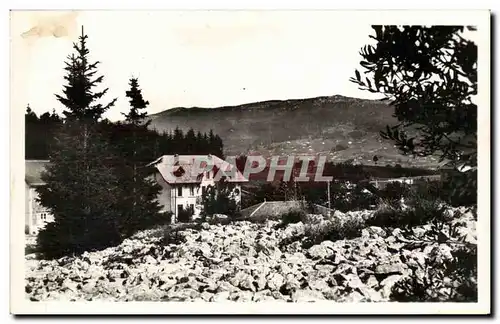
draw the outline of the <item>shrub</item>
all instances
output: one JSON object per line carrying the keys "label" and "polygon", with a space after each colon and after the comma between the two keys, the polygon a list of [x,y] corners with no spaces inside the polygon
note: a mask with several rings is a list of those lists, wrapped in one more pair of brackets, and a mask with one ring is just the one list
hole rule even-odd
{"label": "shrub", "polygon": [[371,226],[390,227],[408,228],[433,222],[443,224],[450,220],[447,217],[447,207],[440,197],[440,186],[438,182],[432,181],[425,181],[418,183],[412,187],[408,185],[397,182],[388,184],[386,188],[381,191],[383,196],[379,203],[379,207],[372,217],[367,221],[367,225]]}
{"label": "shrub", "polygon": [[306,215],[305,211],[301,210],[291,210],[282,215],[282,217],[281,221],[283,225],[287,225],[293,223],[297,223],[302,221],[305,219]]}
{"label": "shrub", "polygon": [[227,215],[233,219],[240,217],[240,205],[236,198],[240,193],[238,188],[232,183],[227,182],[225,178],[223,177],[213,185],[208,185],[202,195],[202,210],[201,215],[203,220],[207,217],[216,214],[222,214]]}
{"label": "shrub", "polygon": [[188,208],[180,210],[178,214],[178,221],[183,223],[187,223],[192,221],[192,217],[194,213],[194,209],[190,207],[188,207]]}
{"label": "shrub", "polygon": [[56,222],[47,223],[46,228],[38,233],[37,242],[41,257],[48,259],[60,258],[62,256],[67,256],[78,255],[87,251],[94,251],[102,249],[104,247],[120,245],[122,238],[115,233],[104,230],[102,229],[106,227],[100,227],[99,230],[90,230],[83,232],[73,233],[62,229],[60,224]]}
{"label": "shrub", "polygon": [[476,182],[477,172],[472,171],[470,172],[462,173],[458,172],[452,173],[440,181],[421,181],[415,184],[413,191],[420,197],[430,199],[439,199],[453,207],[466,206],[474,207],[477,203],[477,180]]}
{"label": "shrub", "polygon": [[403,229],[426,224],[433,222],[443,224],[450,220],[447,213],[447,206],[435,198],[434,200],[423,199],[417,196],[411,196],[406,202],[406,206],[392,202],[382,201],[374,215],[366,221],[368,226],[390,227],[394,228],[398,227]]}
{"label": "shrub", "polygon": [[178,230],[166,230],[163,234],[163,236],[161,240],[160,239],[160,244],[164,245],[168,245],[173,244],[178,245],[182,243],[185,243],[186,240],[184,234]]}
{"label": "shrub", "polygon": [[[232,218],[228,218],[211,217],[209,218],[205,218],[205,221],[209,223],[210,224],[214,225],[218,224],[223,225],[227,225],[234,221],[234,219]],[[200,224],[204,222],[201,218],[200,223]]]}
{"label": "shrub", "polygon": [[409,302],[477,302],[478,295],[477,288],[477,246],[473,245],[467,245],[451,252],[452,258],[443,258],[440,253],[436,253],[437,247],[426,261],[424,265],[412,266],[412,275],[404,277],[393,286],[390,297],[392,301]]}
{"label": "shrub", "polygon": [[367,221],[367,224],[371,226],[389,227],[396,228],[410,228],[415,226],[424,225],[434,221],[441,222],[445,220],[446,207],[439,204],[437,201],[421,200],[415,205],[405,209],[397,208],[388,208],[384,207],[376,212],[372,218]]}
{"label": "shrub", "polygon": [[334,241],[346,239],[352,239],[361,236],[361,231],[365,226],[364,221],[361,219],[356,217],[352,217],[340,222],[341,221],[335,222],[329,221],[321,225],[312,225],[306,226],[304,238],[302,245],[304,249],[320,243],[326,240]]}
{"label": "shrub", "polygon": [[189,230],[193,230],[197,231],[201,230],[201,224],[195,223],[179,223],[161,227],[159,227],[152,235],[155,237],[160,237],[160,244],[164,245],[175,244],[180,244],[186,242],[184,231]]}
{"label": "shrub", "polygon": [[355,185],[355,187],[348,192],[345,201],[343,212],[361,210],[372,209],[375,204],[377,206],[378,198],[370,192],[367,192],[363,187],[359,185]]}
{"label": "shrub", "polygon": [[388,203],[394,205],[398,205],[402,198],[406,198],[410,195],[411,189],[410,185],[395,181],[397,182],[389,182],[384,189],[380,190],[383,197]]}
{"label": "shrub", "polygon": [[165,211],[167,212],[160,212],[156,214],[147,221],[152,223],[150,225],[140,229],[138,231],[134,231],[132,235],[140,231],[145,229],[149,229],[153,228],[157,226],[162,226],[171,224],[173,215],[173,213],[169,211]]}
{"label": "shrub", "polygon": [[331,184],[330,192],[330,196],[331,208],[343,212],[359,210],[370,209],[377,203],[377,199],[372,193],[365,191],[363,187],[358,184],[349,184],[344,181],[339,181]]}
{"label": "shrub", "polygon": [[362,219],[355,217],[351,217],[340,223],[334,223],[332,228],[328,234],[328,239],[332,241],[346,239],[350,239],[361,236],[361,231],[365,226],[364,222]]}

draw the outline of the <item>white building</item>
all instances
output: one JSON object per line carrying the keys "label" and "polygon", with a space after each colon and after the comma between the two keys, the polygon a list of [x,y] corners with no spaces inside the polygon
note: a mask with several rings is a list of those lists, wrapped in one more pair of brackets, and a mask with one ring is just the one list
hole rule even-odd
{"label": "white building", "polygon": [[26,160],[25,163],[25,233],[28,234],[33,235],[37,234],[40,229],[44,227],[46,223],[54,221],[54,219],[47,209],[40,205],[37,199],[38,197],[37,188],[46,184],[41,180],[41,174],[45,168],[49,161],[45,160]]}
{"label": "white building", "polygon": [[432,181],[437,181],[441,180],[441,175],[429,175],[425,176],[403,177],[398,178],[378,179],[374,179],[369,182],[378,189],[382,189],[386,188],[387,184],[392,183],[398,182],[403,184],[412,185],[418,182],[419,181],[431,180]]}
{"label": "white building", "polygon": [[[191,209],[193,213],[193,218],[199,217],[202,209],[202,195],[207,186],[212,185],[224,175],[227,182],[232,183],[235,187],[233,193],[236,201],[241,203],[241,183],[248,181],[236,168],[237,167],[213,155],[165,155],[148,165],[155,167],[154,178],[162,188],[158,198],[160,204],[163,212],[173,212],[172,222],[176,222],[180,213],[185,210]],[[208,164],[212,168],[206,168]],[[204,169],[210,169],[206,172]],[[197,170],[202,171],[199,174]]]}

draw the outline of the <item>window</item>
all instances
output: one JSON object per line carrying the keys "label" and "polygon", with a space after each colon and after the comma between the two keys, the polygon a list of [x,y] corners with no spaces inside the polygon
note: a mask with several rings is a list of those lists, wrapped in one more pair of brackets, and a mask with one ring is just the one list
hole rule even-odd
{"label": "window", "polygon": [[180,197],[182,196],[182,186],[179,186],[177,189],[177,196]]}
{"label": "window", "polygon": [[190,189],[190,195],[193,196],[195,195],[194,190],[195,192],[194,187],[195,186],[191,186]]}

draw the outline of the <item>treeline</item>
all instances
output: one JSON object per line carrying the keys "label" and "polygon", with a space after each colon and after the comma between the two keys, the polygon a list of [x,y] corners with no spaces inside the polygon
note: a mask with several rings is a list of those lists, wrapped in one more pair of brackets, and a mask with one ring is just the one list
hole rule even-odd
{"label": "treeline", "polygon": [[[157,130],[149,128],[144,128],[139,130],[135,130],[135,135],[141,138],[142,154],[138,159],[147,164],[162,155],[167,155],[180,154],[199,155],[212,154],[217,156],[223,158],[223,142],[219,135],[215,134],[212,130],[208,133],[195,132],[195,129],[190,129],[186,132],[179,128],[169,132],[158,132]],[[54,141],[54,136],[65,120],[54,112],[50,113],[46,112],[38,117],[28,105],[25,115],[25,158],[32,160],[47,160],[49,157],[49,152]],[[107,133],[111,144],[118,147],[123,144],[120,142],[126,141],[126,137],[133,133],[130,125],[126,122],[112,122],[105,120],[101,122],[103,126],[107,128]]]}
{"label": "treeline", "polygon": [[44,160],[48,158],[50,148],[53,142],[55,133],[63,122],[63,120],[55,111],[43,113],[39,116],[28,106],[25,113],[25,158],[35,160]]}

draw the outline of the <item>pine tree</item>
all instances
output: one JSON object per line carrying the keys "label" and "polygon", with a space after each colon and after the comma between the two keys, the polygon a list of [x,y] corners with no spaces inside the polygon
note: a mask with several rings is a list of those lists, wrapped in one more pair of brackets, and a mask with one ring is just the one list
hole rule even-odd
{"label": "pine tree", "polygon": [[122,187],[125,191],[122,196],[123,200],[122,203],[126,211],[123,222],[123,231],[128,235],[132,234],[137,230],[146,228],[156,223],[161,221],[159,213],[160,207],[157,200],[157,196],[161,188],[149,177],[151,170],[145,166],[151,161],[146,159],[148,155],[144,153],[147,148],[148,136],[148,132],[147,128],[150,122],[146,118],[147,114],[144,110],[148,107],[149,102],[144,100],[137,78],[130,79],[130,90],[126,91],[126,95],[129,99],[131,110],[125,116],[125,120],[128,130],[120,148],[122,159],[120,174]]}
{"label": "pine tree", "polygon": [[26,108],[25,118],[25,122],[28,123],[33,123],[37,121],[38,121],[38,117],[34,111],[33,113],[33,111],[29,105],[29,103]]}
{"label": "pine tree", "polygon": [[25,115],[25,155],[26,159],[47,159],[50,150],[53,143],[54,134],[62,123],[62,121],[53,108],[52,113],[47,112],[38,117],[28,104]]}
{"label": "pine tree", "polygon": [[191,127],[186,134],[185,140],[186,152],[189,154],[196,154],[196,135],[193,129]]}
{"label": "pine tree", "polygon": [[126,96],[131,99],[129,101],[131,107],[130,111],[126,114],[122,114],[126,117],[126,122],[135,126],[147,126],[150,124],[150,120],[146,120],[147,113],[144,111],[140,111],[146,109],[150,102],[144,100],[142,95],[142,91],[139,87],[138,78],[131,78],[129,83],[130,89],[126,92]]}
{"label": "pine tree", "polygon": [[26,109],[25,118],[25,155],[26,159],[33,159],[39,158],[40,155],[38,151],[40,147],[38,134],[39,122],[38,116],[32,110],[28,104]]}
{"label": "pine tree", "polygon": [[224,159],[223,146],[223,142],[220,136],[219,135],[215,135],[214,140],[214,154],[219,157],[223,159]]}
{"label": "pine tree", "polygon": [[210,129],[208,136],[208,153],[211,154],[216,154],[216,140],[215,135],[212,129]]}
{"label": "pine tree", "polygon": [[196,141],[195,150],[196,154],[202,155],[204,153],[203,149],[204,150],[203,136],[199,130],[196,135]]}
{"label": "pine tree", "polygon": [[41,204],[48,208],[54,216],[54,222],[50,223],[38,234],[38,242],[42,255],[47,258],[52,258],[99,249],[118,244],[122,237],[119,223],[122,212],[120,205],[121,186],[115,174],[116,157],[113,153],[106,137],[102,133],[102,127],[99,123],[104,112],[114,105],[116,99],[105,105],[97,101],[106,94],[107,89],[97,92],[93,89],[103,81],[103,76],[95,77],[98,62],[89,63],[88,58],[89,52],[86,45],[87,37],[83,33],[73,47],[76,53],[69,56],[65,67],[67,85],[64,86],[63,95],[56,95],[57,99],[64,105],[66,118],[55,139],[53,148],[49,154],[50,164],[42,175],[46,185],[39,190]]}
{"label": "pine tree", "polygon": [[183,131],[178,127],[176,127],[173,134],[171,142],[172,142],[172,146],[174,150],[174,154],[178,154],[181,155],[185,153],[184,136]]}

